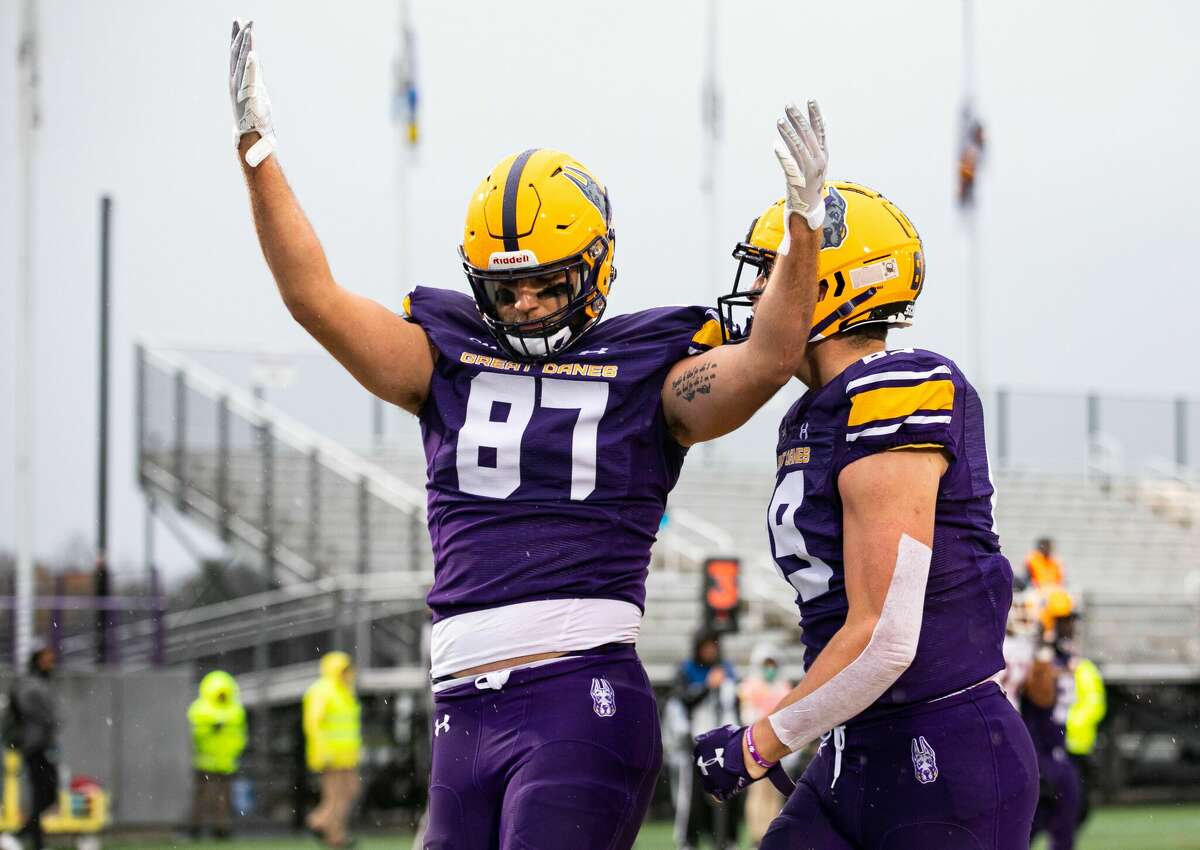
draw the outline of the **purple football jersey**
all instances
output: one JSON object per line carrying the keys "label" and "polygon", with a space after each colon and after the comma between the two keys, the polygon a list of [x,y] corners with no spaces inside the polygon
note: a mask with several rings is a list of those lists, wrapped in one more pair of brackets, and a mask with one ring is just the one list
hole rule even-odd
{"label": "purple football jersey", "polygon": [[419,287],[405,301],[406,316],[424,329],[438,354],[428,398],[419,414],[428,472],[428,521],[435,563],[435,580],[427,599],[435,619],[525,601],[567,598],[603,598],[627,601],[644,608],[646,571],[669,491],[677,480],[686,451],[670,435],[661,404],[661,387],[670,368],[679,360],[721,342],[716,318],[703,307],[659,308],[605,319],[568,351],[551,361],[525,363],[509,360],[484,325],[471,298],[456,291]]}
{"label": "purple football jersey", "polygon": [[992,526],[992,489],[986,452],[982,406],[976,392],[951,360],[931,352],[910,349],[879,352],[856,362],[824,387],[806,393],[785,415],[779,430],[776,486],[767,517],[772,554],[780,571],[796,591],[808,667],[844,622],[849,609],[844,580],[842,507],[837,478],[846,465],[871,454],[905,446],[939,446],[949,455],[949,465],[940,482],[922,628],[914,662],[875,705],[902,705],[938,697],[988,678],[1004,666],[1002,648],[1013,574]]}

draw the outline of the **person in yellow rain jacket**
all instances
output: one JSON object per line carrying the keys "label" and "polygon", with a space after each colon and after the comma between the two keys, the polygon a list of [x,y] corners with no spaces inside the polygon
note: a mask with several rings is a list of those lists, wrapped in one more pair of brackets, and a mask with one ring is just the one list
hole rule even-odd
{"label": "person in yellow rain jacket", "polygon": [[191,830],[194,837],[199,837],[201,830],[208,827],[217,838],[228,838],[231,825],[230,792],[233,775],[237,772],[239,759],[246,745],[246,713],[240,702],[238,687],[231,674],[215,669],[200,681],[198,698],[189,706],[188,715],[193,744],[195,779]]}
{"label": "person in yellow rain jacket", "polygon": [[1068,712],[1066,724],[1066,749],[1071,760],[1075,763],[1081,779],[1082,789],[1082,803],[1079,819],[1081,826],[1090,812],[1090,796],[1096,780],[1096,766],[1092,756],[1096,742],[1098,725],[1104,718],[1107,708],[1105,687],[1099,668],[1088,658],[1079,658],[1074,668],[1075,699]]}
{"label": "person in yellow rain jacket", "polygon": [[331,847],[346,847],[350,842],[347,830],[349,817],[359,788],[358,766],[361,748],[360,706],[354,690],[354,666],[349,654],[334,651],[322,657],[320,665],[321,677],[307,689],[303,698],[303,724],[306,741],[306,758],[309,769],[320,776],[321,799],[319,804],[307,818],[309,828]]}

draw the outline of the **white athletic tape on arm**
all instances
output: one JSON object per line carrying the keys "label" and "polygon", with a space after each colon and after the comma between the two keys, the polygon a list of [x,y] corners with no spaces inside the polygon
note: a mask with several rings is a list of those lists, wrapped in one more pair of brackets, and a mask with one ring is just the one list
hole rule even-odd
{"label": "white athletic tape on arm", "polygon": [[864,711],[890,687],[910,665],[915,654],[921,627],[926,586],[931,562],[931,549],[908,535],[903,533],[899,542],[895,570],[879,617],[870,640],[859,656],[824,684],[800,700],[770,715],[769,721],[780,741],[794,751],[816,739],[823,733]]}

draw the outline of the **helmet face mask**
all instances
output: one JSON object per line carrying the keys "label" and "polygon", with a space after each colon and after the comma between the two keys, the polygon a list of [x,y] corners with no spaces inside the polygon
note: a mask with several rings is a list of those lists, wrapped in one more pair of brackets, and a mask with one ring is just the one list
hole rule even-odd
{"label": "helmet face mask", "polygon": [[718,297],[718,310],[721,320],[721,330],[724,343],[740,342],[748,338],[751,330],[754,310],[770,276],[777,256],[776,252],[762,249],[744,242],[738,244],[732,255],[738,262],[733,288],[729,293]]}
{"label": "helmet face mask", "polygon": [[[605,299],[596,286],[597,272],[609,249],[607,240],[597,237],[585,252],[557,262],[526,268],[480,271],[464,259],[463,266],[482,317],[502,348],[509,354],[520,359],[541,359],[563,352],[598,321],[604,309]],[[533,319],[509,321],[503,316],[504,308],[515,302],[514,288],[523,283],[532,284],[544,296],[546,289],[561,289],[560,298],[566,298],[565,303],[548,314]],[[586,259],[589,255],[593,259],[590,265]]]}
{"label": "helmet face mask", "polygon": [[[547,360],[567,350],[601,319],[616,271],[612,264],[615,242],[607,193],[587,169],[564,153],[536,148],[505,159],[482,181],[469,206],[460,257],[481,316],[503,351],[520,360]],[[533,286],[541,299],[557,285],[566,286],[550,313],[532,318],[518,318],[510,308],[515,300],[515,286]]]}

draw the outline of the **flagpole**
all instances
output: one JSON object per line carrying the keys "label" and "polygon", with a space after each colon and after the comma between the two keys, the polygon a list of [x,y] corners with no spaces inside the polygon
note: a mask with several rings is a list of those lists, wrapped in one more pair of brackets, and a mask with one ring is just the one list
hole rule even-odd
{"label": "flagpole", "polygon": [[410,287],[410,246],[409,242],[410,214],[409,209],[410,171],[414,141],[412,134],[414,125],[408,112],[409,89],[412,84],[413,67],[411,22],[408,0],[399,0],[399,23],[395,97],[396,151],[396,168],[397,190],[396,195],[398,236],[397,271],[398,301],[408,294]]}
{"label": "flagpole", "polygon": [[[701,134],[700,187],[704,212],[704,241],[702,249],[698,254],[704,263],[706,280],[707,303],[715,304],[720,293],[716,247],[719,243],[718,224],[718,172],[720,129],[720,94],[717,75],[717,48],[718,44],[717,21],[717,0],[707,0],[704,39],[704,67],[700,93],[702,130]],[[705,441],[703,450],[705,462],[714,461],[716,447],[714,441]]]}
{"label": "flagpole", "polygon": [[36,135],[38,124],[38,44],[35,0],[24,0],[22,11],[19,50],[19,172],[20,190],[18,284],[15,338],[15,418],[16,440],[14,510],[16,547],[17,551],[14,668],[20,670],[31,652],[33,640],[34,528],[34,503],[35,491],[33,475],[34,439],[34,219],[34,179]]}
{"label": "flagpole", "polygon": [[701,99],[702,103],[703,143],[701,161],[701,189],[705,206],[705,249],[699,255],[705,257],[709,299],[713,304],[720,293],[716,247],[719,243],[718,224],[718,173],[721,111],[721,97],[718,85],[717,66],[718,35],[717,30],[717,0],[708,0],[706,11],[705,54],[705,74],[702,84]]}
{"label": "flagpole", "polygon": [[[398,307],[411,289],[410,205],[409,200],[411,166],[416,138],[413,38],[408,0],[398,0],[397,50],[394,69],[392,113],[396,131],[395,164],[396,245],[394,302]],[[372,413],[373,444],[376,450],[383,448],[386,408],[381,400],[374,398]]]}
{"label": "flagpole", "polygon": [[[980,261],[980,243],[978,222],[979,212],[973,200],[963,206],[966,255],[968,341],[973,383],[982,391],[987,385],[987,370],[985,362],[982,267]],[[964,93],[962,119],[963,140],[971,133],[975,117],[974,0],[963,0],[962,34]]]}

